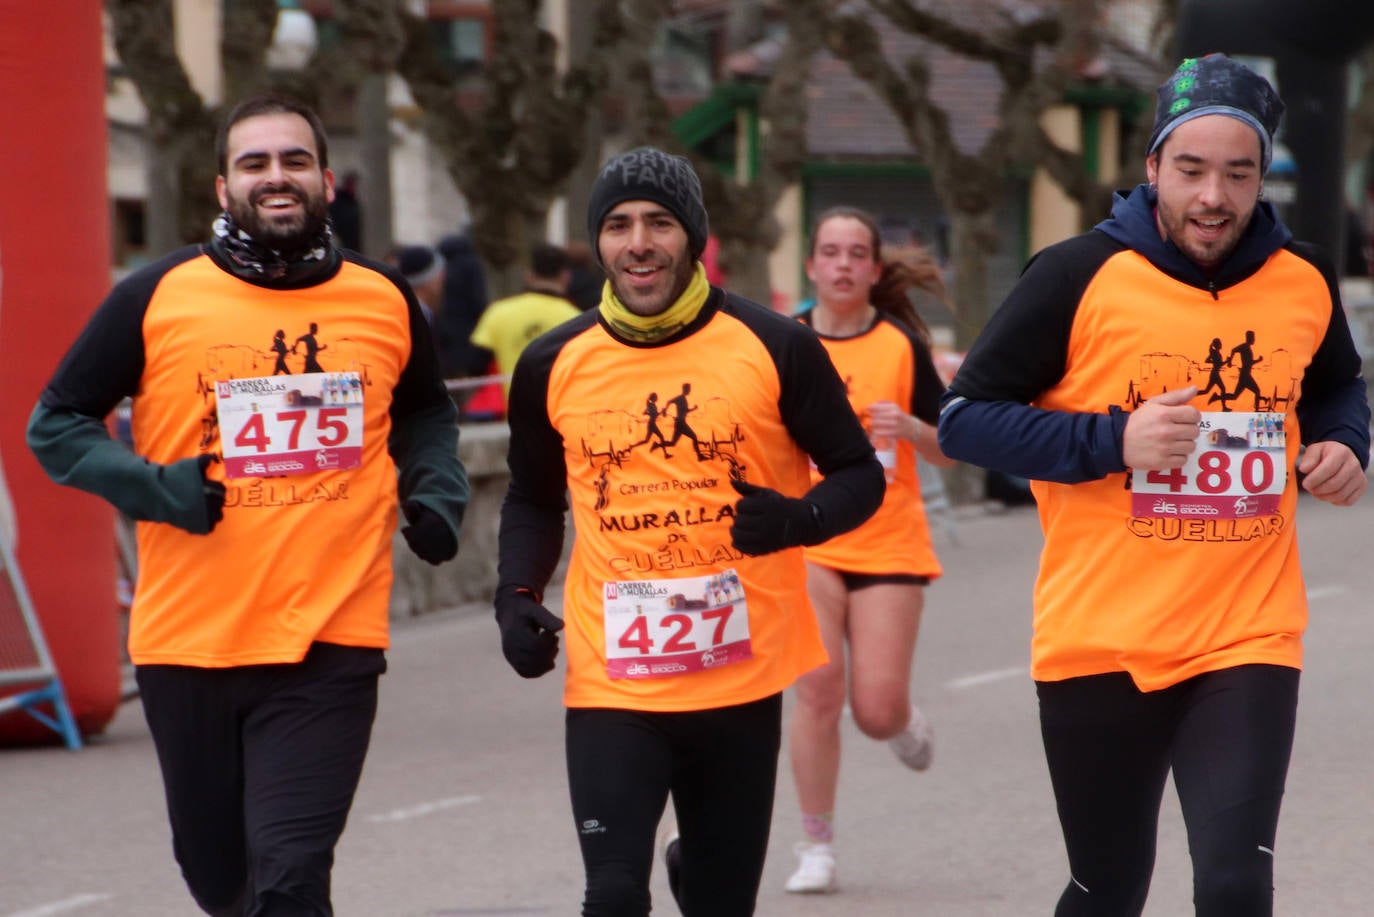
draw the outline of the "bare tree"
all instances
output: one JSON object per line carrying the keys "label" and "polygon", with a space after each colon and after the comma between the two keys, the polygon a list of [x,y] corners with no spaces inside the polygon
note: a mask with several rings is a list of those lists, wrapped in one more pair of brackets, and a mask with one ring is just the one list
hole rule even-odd
{"label": "bare tree", "polygon": [[175,50],[172,0],[107,0],[116,53],[136,87],[147,111],[147,149],[155,159],[149,171],[150,185],[149,207],[150,247],[157,252],[207,237],[214,208],[213,181],[216,171],[211,152],[217,122],[192,85]]}
{"label": "bare tree", "polygon": [[[494,42],[477,104],[463,105],[456,79],[439,58],[426,20],[407,12],[404,0],[335,0],[331,9],[340,27],[340,43],[318,51],[301,74],[269,73],[265,62],[278,11],[276,0],[239,0],[225,4],[221,54],[227,99],[272,87],[288,91],[319,108],[327,92],[334,108],[352,109],[359,87],[396,70],[405,78],[424,114],[424,127],[474,214],[474,242],[492,271],[491,286],[497,294],[519,285],[529,244],[543,239],[548,207],[583,154],[583,134],[578,128],[605,88],[607,63],[622,32],[619,5],[615,0],[599,0],[593,40],[582,61],[558,75],[554,63],[556,40],[538,25],[539,0],[493,0]],[[149,150],[160,166],[151,171],[160,184],[149,201],[154,223],[169,227],[153,244],[160,248],[206,239],[216,208],[212,188],[216,169],[210,152],[221,111],[197,94],[176,52],[172,0],[106,0],[118,54],[147,108]]]}
{"label": "bare tree", "polygon": [[808,106],[806,92],[812,60],[822,47],[822,17],[817,14],[823,4],[813,0],[797,0],[783,5],[788,35],[759,104],[763,136],[759,171],[748,184],[718,189],[721,204],[714,212],[723,216],[715,221],[721,244],[722,266],[730,272],[732,283],[740,293],[768,305],[772,297],[767,257],[777,245],[780,229],[773,215],[783,191],[800,180],[807,151]]}
{"label": "bare tree", "polygon": [[[149,201],[150,249],[161,252],[182,244],[206,240],[218,206],[212,189],[217,170],[212,151],[221,111],[217,105],[208,104],[194,88],[176,49],[172,0],[106,0],[116,52],[147,110],[147,146],[151,160]],[[353,91],[364,74],[363,65],[378,56],[365,50],[378,44],[382,36],[373,29],[346,36],[341,46],[316,53],[303,72],[292,74],[269,72],[266,59],[278,12],[277,0],[237,0],[223,4],[223,25],[220,52],[226,99],[233,100],[269,88],[284,90],[318,106],[322,89],[345,95]]]}
{"label": "bare tree", "polygon": [[[400,9],[394,0],[367,0],[386,9],[372,13],[398,23],[403,40],[393,66],[405,80],[423,115],[422,129],[442,157],[454,183],[464,195],[472,215],[472,241],[488,267],[488,282],[495,296],[516,290],[523,281],[529,247],[545,238],[549,208],[584,154],[585,134],[580,127],[606,88],[608,62],[624,28],[617,0],[600,0],[595,11],[596,23],[589,49],[562,74],[556,67],[557,40],[538,23],[539,0],[492,0],[494,31],[491,57],[485,66],[479,92],[464,98],[435,49],[426,21]],[[364,3],[360,0],[335,0],[339,13]]]}
{"label": "bare tree", "polygon": [[934,11],[935,4],[901,0],[869,0],[869,7],[891,26],[993,67],[1002,81],[999,122],[976,153],[964,153],[954,140],[949,113],[936,104],[931,92],[929,67],[921,55],[911,56],[899,65],[887,56],[870,12],[850,5],[830,20],[826,36],[827,46],[884,100],[897,117],[914,151],[931,171],[934,187],[951,225],[951,257],[955,266],[956,346],[967,347],[982,328],[990,311],[986,261],[997,249],[1001,235],[995,223],[996,208],[1005,196],[1008,178],[1016,166],[1043,165],[1068,194],[1092,212],[1104,212],[1111,190],[1086,174],[1080,153],[1062,149],[1046,134],[1040,118],[1047,109],[1062,102],[1065,90],[1078,76],[1083,65],[1097,55],[1098,0],[1071,0],[1043,9],[1022,8],[1020,15],[1003,12],[991,27],[966,25],[947,11]]}
{"label": "bare tree", "polygon": [[622,89],[626,96],[627,112],[624,133],[630,144],[651,144],[689,156],[701,178],[713,234],[720,242],[720,265],[729,273],[731,290],[766,305],[772,300],[768,260],[781,235],[774,213],[782,193],[799,179],[806,156],[807,84],[811,61],[822,46],[823,0],[794,0],[781,5],[788,31],[759,101],[761,147],[756,174],[726,176],[708,159],[683,148],[673,135],[669,108],[654,86],[649,50],[664,16],[671,11],[671,4],[660,0],[628,0],[630,26],[624,44],[625,73]]}

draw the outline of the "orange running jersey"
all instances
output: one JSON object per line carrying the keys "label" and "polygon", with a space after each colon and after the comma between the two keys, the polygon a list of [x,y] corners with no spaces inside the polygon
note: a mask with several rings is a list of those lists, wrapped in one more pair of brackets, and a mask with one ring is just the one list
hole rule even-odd
{"label": "orange running jersey", "polygon": [[[1140,255],[1127,250],[1108,259],[1087,288],[1075,316],[1064,379],[1034,403],[1051,410],[1100,411],[1112,403],[1133,407],[1164,391],[1196,384],[1201,391],[1193,403],[1217,430],[1226,426],[1223,404],[1235,411],[1280,411],[1288,436],[1273,465],[1275,475],[1288,477],[1277,505],[1266,514],[1214,520],[1208,516],[1144,517],[1133,515],[1127,474],[1074,485],[1032,482],[1047,539],[1036,589],[1032,673],[1038,681],[1125,670],[1142,690],[1157,690],[1201,673],[1250,662],[1300,667],[1307,608],[1293,523],[1298,493],[1292,474],[1300,440],[1296,407],[1305,370],[1326,333],[1332,307],[1324,278],[1311,264],[1284,250],[1274,254],[1265,269],[1226,290],[1221,298],[1163,275]],[[1223,355],[1252,337],[1253,353],[1221,367],[1221,384],[1239,397],[1222,403],[1216,387],[1207,392],[1211,368],[1205,360],[1214,338],[1221,339]],[[1255,390],[1242,386],[1242,364],[1248,362]],[[1241,466],[1223,469],[1217,459],[1216,474],[1242,475]]]}
{"label": "orange running jersey", "polygon": [[[904,439],[875,444],[881,460],[885,451],[895,452],[895,465],[890,471],[884,500],[877,513],[856,529],[804,550],[807,561],[845,572],[872,574],[906,574],[936,578],[943,572],[932,546],[924,505],[921,498],[915,446]],[[841,338],[818,335],[846,387],[850,403],[865,429],[869,430],[869,405],[890,400],[929,424],[937,423],[939,398],[944,390],[928,352],[916,337],[879,312],[878,320],[862,334]]]}
{"label": "orange running jersey", "polygon": [[[1233,251],[1210,275],[1160,234],[1154,191],[1143,185],[1116,197],[1111,218],[1036,255],[963,361],[941,405],[940,440],[946,455],[1031,479],[1045,540],[1035,592],[1031,674],[1038,682],[1125,671],[1142,691],[1159,690],[1204,673],[1255,663],[1300,668],[1307,607],[1295,529],[1298,489],[1294,468],[1301,443],[1328,441],[1348,447],[1363,467],[1369,458],[1369,408],[1361,367],[1341,305],[1335,269],[1317,247],[1293,240],[1268,203],[1260,201]],[[1198,391],[1191,403],[1202,413],[1193,450],[1179,470],[1151,471],[1126,467],[1123,444],[1132,413],[1153,397],[1193,387]]]}
{"label": "orange running jersey", "polygon": [[[138,570],[128,649],[134,663],[220,667],[300,661],[313,641],[385,649],[399,483],[388,441],[395,429],[405,431],[403,453],[424,462],[433,448],[429,428],[410,419],[422,414],[452,437],[454,414],[430,355],[412,364],[412,327],[423,322],[415,302],[382,267],[346,258],[315,282],[295,288],[267,288],[235,277],[199,249],[190,247],[116,285],[42,396],[47,407],[100,418],[124,392],[132,392],[133,451],[160,466],[208,453],[219,457],[206,474],[227,484],[222,520],[209,535],[195,535],[168,523],[138,522]],[[432,480],[461,468],[454,454],[409,472]],[[234,477],[226,481],[230,446],[244,453]],[[430,485],[407,483],[416,494]]]}
{"label": "orange running jersey", "polygon": [[[738,495],[729,483],[732,475],[795,497],[810,489],[809,452],[823,469],[871,458],[872,453],[834,375],[815,336],[796,322],[715,290],[689,333],[662,344],[631,344],[612,336],[593,309],[534,342],[520,357],[512,387],[511,489],[502,521],[502,580],[542,587],[552,570],[535,570],[528,550],[507,540],[522,524],[512,511],[513,496],[535,492],[537,506],[558,500],[565,477],[577,534],[563,590],[566,706],[662,711],[702,710],[750,702],[778,692],[827,659],[806,593],[802,549],[795,548],[760,557],[749,557],[734,549],[729,532]],[[690,625],[699,616],[712,626]]]}

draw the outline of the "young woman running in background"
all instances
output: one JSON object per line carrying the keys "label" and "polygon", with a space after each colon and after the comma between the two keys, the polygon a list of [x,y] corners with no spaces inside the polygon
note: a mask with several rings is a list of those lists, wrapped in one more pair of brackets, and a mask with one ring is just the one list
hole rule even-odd
{"label": "young woman running in background", "polygon": [[816,304],[799,316],[817,332],[848,389],[849,400],[872,439],[888,478],[886,497],[876,514],[855,530],[805,550],[809,592],[830,662],[799,679],[789,733],[789,750],[806,839],[795,848],[801,863],[784,888],[794,893],[821,893],[835,890],[833,823],[840,757],[840,721],[847,697],[857,726],[870,738],[887,740],[901,762],[918,772],[930,767],[934,737],[929,723],[910,699],[910,677],[926,585],[942,572],[931,543],[917,472],[917,453],[937,467],[951,465],[936,443],[938,404],[944,388],[931,357],[928,332],[906,292],[915,285],[943,298],[944,289],[937,264],[922,250],[913,258],[883,263],[877,223],[863,210],[845,207],[826,210],[816,221],[806,268],[816,292]]}

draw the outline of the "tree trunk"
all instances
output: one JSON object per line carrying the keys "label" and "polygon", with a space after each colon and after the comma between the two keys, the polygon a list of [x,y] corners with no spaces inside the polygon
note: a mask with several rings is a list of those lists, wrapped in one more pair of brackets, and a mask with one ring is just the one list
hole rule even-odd
{"label": "tree trunk", "polygon": [[728,286],[730,291],[767,307],[771,307],[771,277],[768,260],[771,248],[740,237],[721,241],[721,261],[729,267]]}
{"label": "tree trunk", "polygon": [[374,73],[364,79],[357,92],[355,115],[360,142],[363,180],[361,185],[362,243],[365,254],[373,258],[383,258],[393,245],[393,224],[390,115],[387,84],[389,77],[384,73]]}
{"label": "tree trunk", "polygon": [[178,171],[172,151],[154,136],[149,126],[145,151],[145,172],[147,184],[145,213],[146,250],[151,255],[159,256],[180,247],[183,243],[180,232],[178,214],[180,197],[177,177]]}
{"label": "tree trunk", "polygon": [[954,266],[953,299],[956,306],[956,327],[955,342],[957,350],[966,351],[986,323],[993,310],[989,300],[987,269],[988,257],[994,251],[988,242],[995,237],[996,228],[993,213],[985,210],[973,211],[950,209],[951,260]]}
{"label": "tree trunk", "polygon": [[[993,310],[989,302],[987,270],[988,257],[992,253],[988,242],[995,238],[994,218],[991,212],[951,210],[951,259],[955,267],[953,290],[954,301],[957,305],[955,345],[958,351],[966,352],[986,323]],[[942,472],[950,501],[957,505],[976,503],[983,499],[985,472],[976,466],[960,463]]]}
{"label": "tree trunk", "polygon": [[[547,240],[548,203],[536,201],[515,192],[497,199],[490,191],[485,197],[470,199],[472,220],[471,237],[486,239],[487,249],[498,247],[504,254],[498,259],[488,259],[481,250],[489,301],[513,295],[525,289],[529,268],[529,253],[533,246]],[[507,188],[513,187],[513,180],[506,179]]]}

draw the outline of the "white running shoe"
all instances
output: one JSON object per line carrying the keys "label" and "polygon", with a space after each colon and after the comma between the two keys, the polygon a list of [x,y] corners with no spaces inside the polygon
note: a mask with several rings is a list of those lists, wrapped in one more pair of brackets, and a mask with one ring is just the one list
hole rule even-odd
{"label": "white running shoe", "polygon": [[806,842],[796,843],[794,850],[800,860],[799,866],[785,884],[785,891],[790,893],[811,894],[833,893],[836,889],[835,872],[835,861],[831,845]]}
{"label": "white running shoe", "polygon": [[918,772],[927,770],[932,763],[934,747],[933,730],[929,722],[918,707],[913,706],[911,719],[906,729],[888,741],[889,746],[901,762],[910,768]]}

